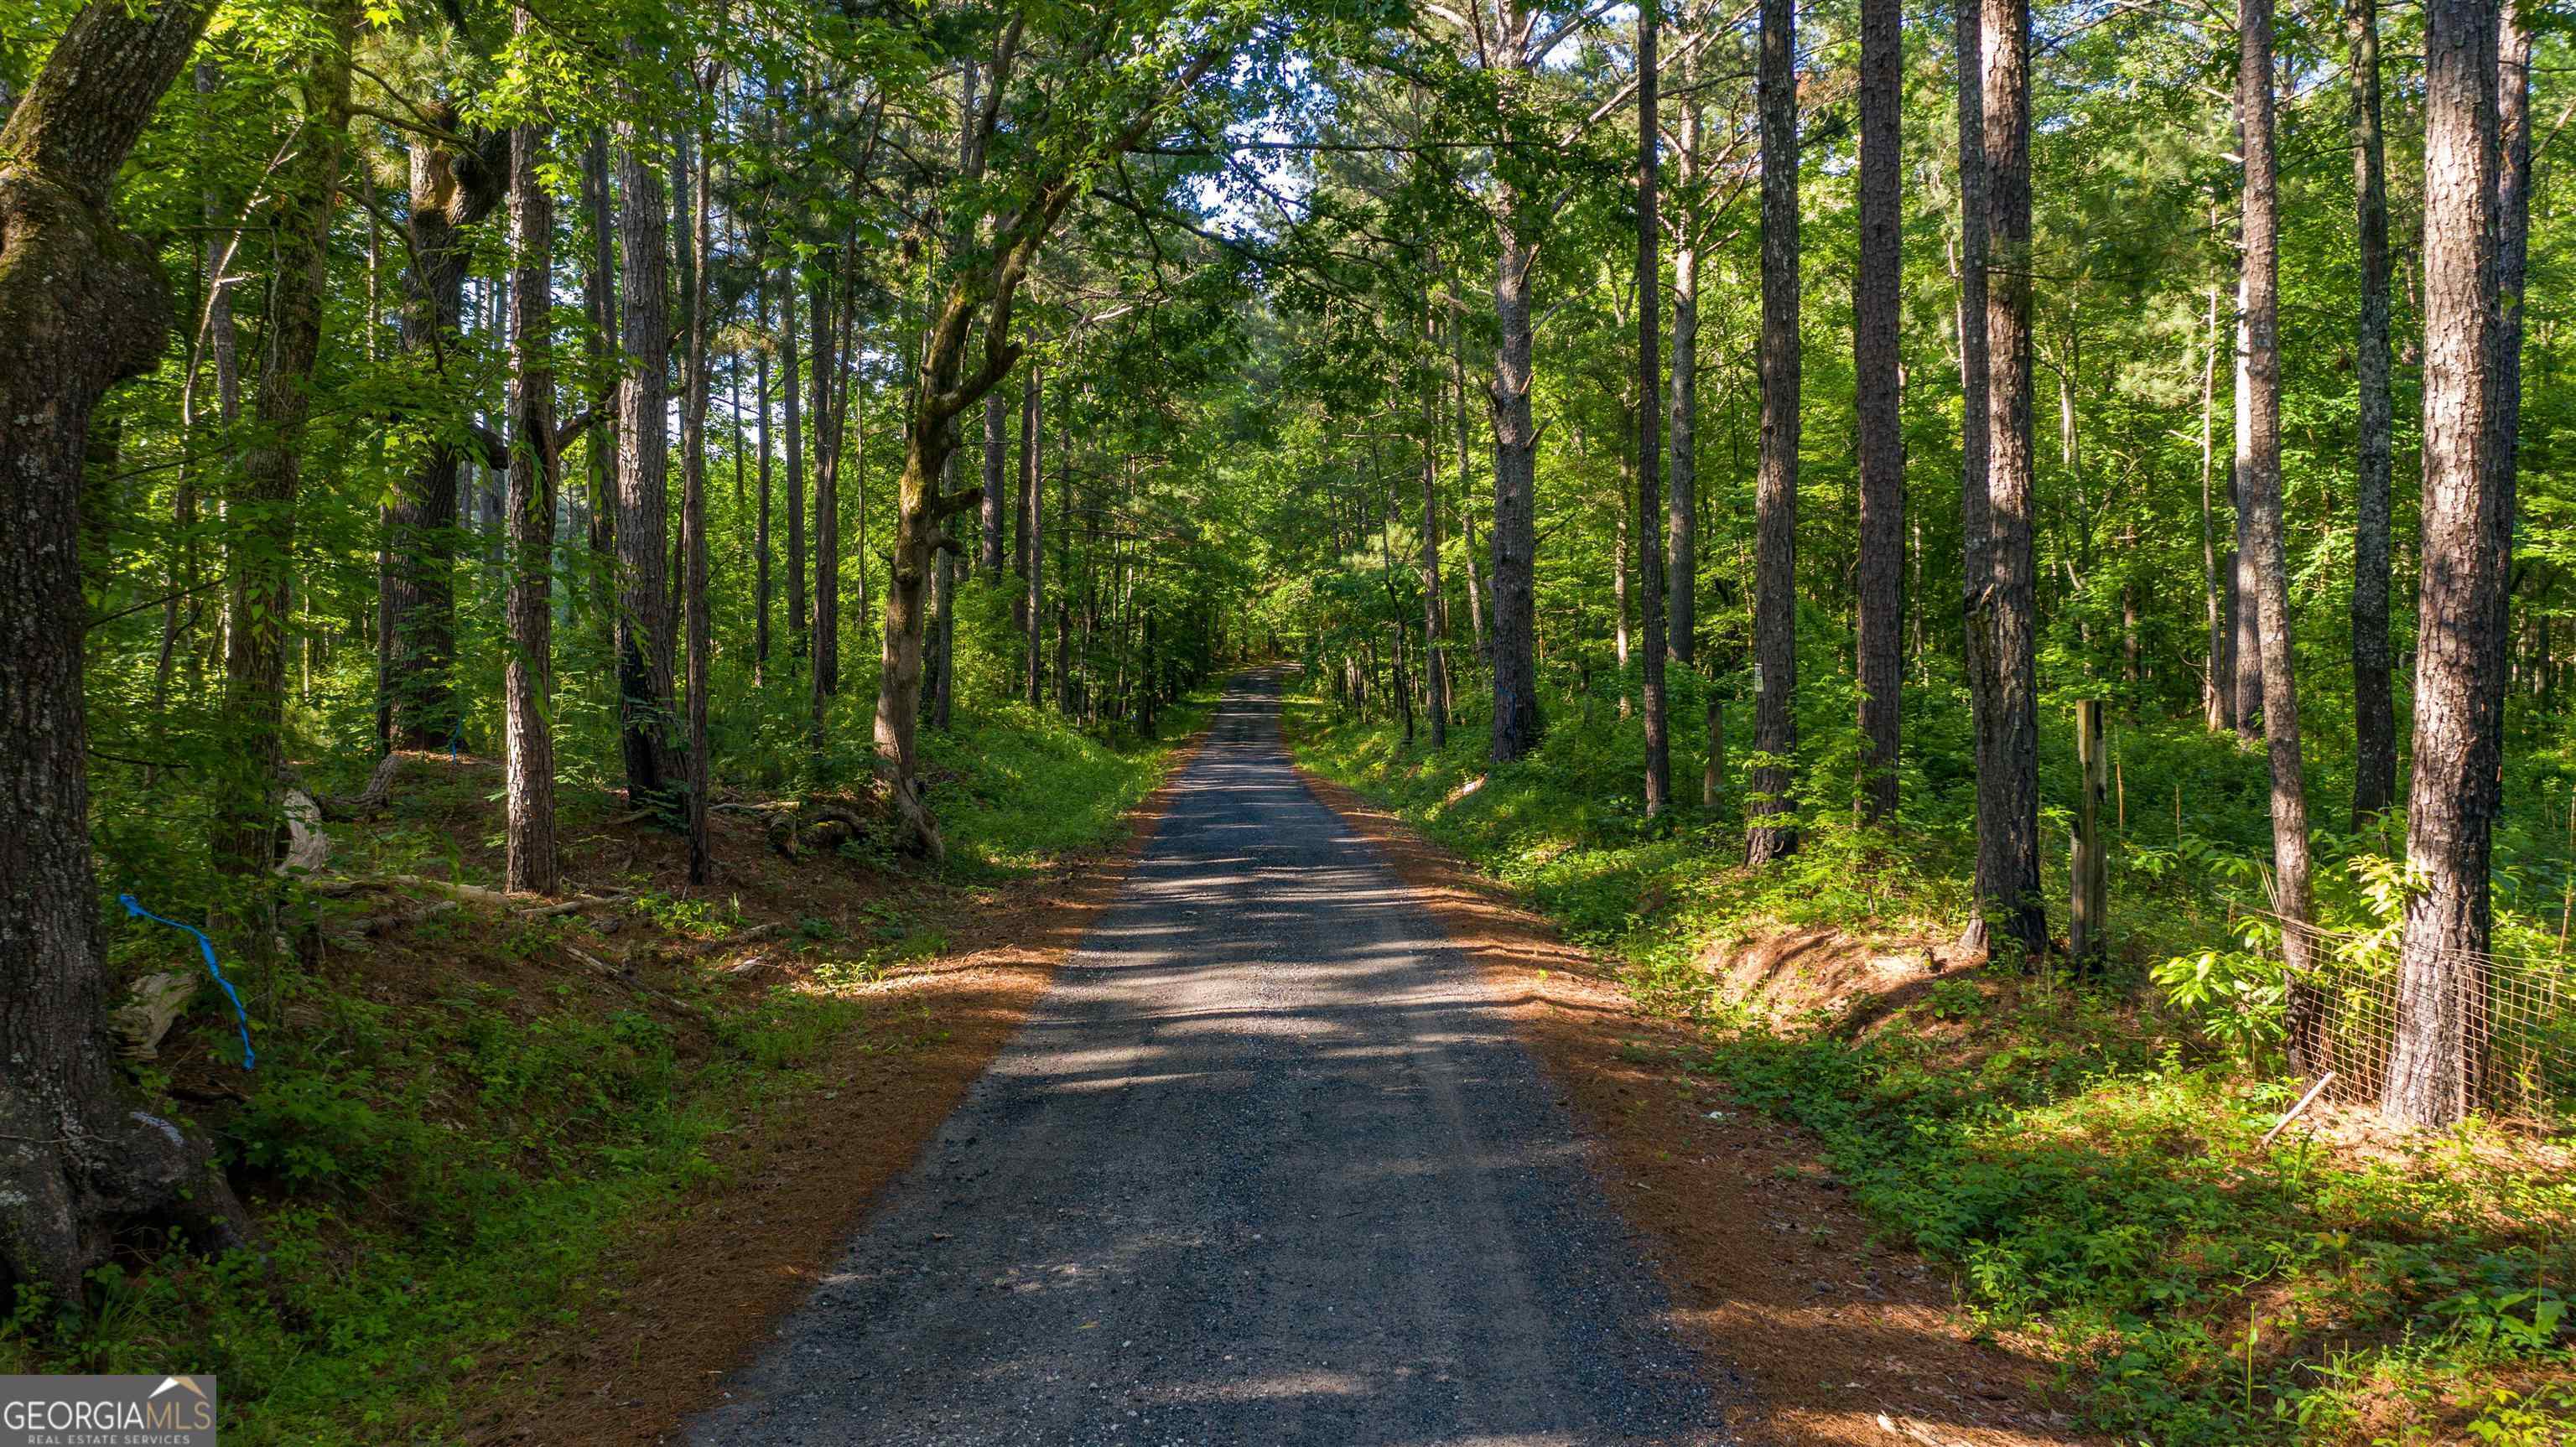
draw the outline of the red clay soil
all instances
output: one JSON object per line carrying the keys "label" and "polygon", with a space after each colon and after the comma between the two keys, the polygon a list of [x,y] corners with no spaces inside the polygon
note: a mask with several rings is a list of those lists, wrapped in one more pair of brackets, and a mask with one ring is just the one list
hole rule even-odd
{"label": "red clay soil", "polygon": [[953,923],[954,950],[874,987],[889,1007],[880,1017],[919,1022],[905,1048],[889,1050],[879,1029],[846,1035],[816,1072],[836,1084],[772,1107],[755,1130],[718,1147],[719,1178],[687,1196],[640,1236],[617,1247],[594,1295],[574,1305],[574,1316],[486,1367],[499,1391],[466,1425],[470,1443],[616,1447],[671,1441],[684,1417],[710,1404],[723,1376],[757,1352],[781,1317],[813,1288],[888,1182],[907,1167],[1016,1029],[1098,910],[1110,901],[1171,800],[1168,783],[1133,811],[1124,843],[1098,857],[1075,861],[1044,879],[979,896]]}
{"label": "red clay soil", "polygon": [[1803,1132],[1735,1104],[1723,1088],[1682,1068],[1700,1044],[1687,1026],[1641,1014],[1601,967],[1495,884],[1350,790],[1307,774],[1308,788],[1371,842],[1499,988],[1524,1038],[1592,1136],[1595,1167],[1613,1201],[1658,1250],[1655,1264],[1673,1295],[1678,1320],[1712,1358],[1748,1376],[1756,1399],[1744,1440],[1783,1447],[1880,1447],[1909,1442],[1942,1447],[2027,1447],[2088,1442],[2048,1393],[2052,1367],[1975,1333],[1954,1311],[1947,1281],[1914,1255],[1872,1242],[1872,1224],[1844,1194]]}

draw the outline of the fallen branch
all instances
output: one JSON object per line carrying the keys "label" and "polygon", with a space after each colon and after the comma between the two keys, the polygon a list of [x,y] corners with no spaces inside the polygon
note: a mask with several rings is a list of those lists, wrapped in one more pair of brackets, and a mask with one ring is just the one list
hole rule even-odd
{"label": "fallen branch", "polygon": [[2329,1084],[2337,1078],[2335,1072],[2328,1070],[2258,1143],[2258,1151],[2267,1150],[2276,1138],[2314,1102]]}
{"label": "fallen branch", "polygon": [[721,940],[702,943],[698,947],[699,953],[717,953],[743,945],[759,942],[781,932],[782,925],[772,922],[736,932]]}
{"label": "fallen branch", "polygon": [[553,904],[519,909],[514,912],[521,918],[540,918],[562,916],[590,908],[622,902],[633,897],[628,891],[599,896],[584,895]]}
{"label": "fallen branch", "polygon": [[356,922],[350,930],[342,931],[335,936],[335,941],[345,946],[401,928],[406,928],[459,908],[459,902],[452,899],[442,899],[418,908],[391,912],[370,917]]}
{"label": "fallen branch", "polygon": [[445,894],[459,901],[515,910],[525,898],[489,888],[418,876],[399,875],[382,876],[335,878],[307,881],[307,886],[315,893],[330,897],[338,897],[373,889],[390,890],[404,888],[425,889]]}

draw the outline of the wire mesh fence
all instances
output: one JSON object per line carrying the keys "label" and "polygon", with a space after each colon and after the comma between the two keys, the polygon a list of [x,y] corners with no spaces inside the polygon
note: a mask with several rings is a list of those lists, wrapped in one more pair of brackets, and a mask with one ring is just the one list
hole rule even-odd
{"label": "wire mesh fence", "polygon": [[2411,1002],[2407,1009],[2434,1013],[2425,1035],[2438,1055],[2437,1068],[2457,1071],[2460,1099],[2489,1117],[2553,1125],[2576,1113],[2576,956],[2512,956],[2460,951],[2443,952],[2435,962],[2448,988],[2401,990],[2402,931],[2341,932],[2292,925],[2311,943],[2311,968],[2298,987],[2305,999],[2291,1010],[2293,1043],[2309,1083],[2325,1080],[2324,1100],[2373,1107],[2385,1098],[2391,1069],[2404,1059],[2398,1031],[2417,1022],[2401,1019],[2401,994]]}

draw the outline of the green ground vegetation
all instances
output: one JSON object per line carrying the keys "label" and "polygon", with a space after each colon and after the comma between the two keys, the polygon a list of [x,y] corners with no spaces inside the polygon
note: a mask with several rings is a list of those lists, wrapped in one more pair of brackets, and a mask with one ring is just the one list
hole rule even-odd
{"label": "green ground vegetation", "polygon": [[[1953,1274],[1963,1312],[2045,1347],[2099,1431],[2161,1447],[2250,1442],[2560,1443],[2576,1439],[2576,1172],[2569,1171],[2563,1122],[2487,1123],[2369,1148],[2295,1127],[2269,1152],[2255,1144],[2300,1093],[2277,1057],[2279,969],[2249,919],[2266,841],[2261,756],[2190,724],[2121,729],[2130,826],[2113,857],[2114,958],[2087,976],[2005,962],[1942,981],[1859,1030],[1840,1012],[1784,1012],[1728,993],[1701,962],[1731,945],[1795,929],[1832,928],[1871,950],[1911,950],[1956,936],[1966,907],[1970,835],[1962,700],[1932,688],[1908,691],[1908,810],[1895,832],[1859,829],[1844,809],[1810,809],[1800,853],[1769,871],[1747,871],[1734,798],[1648,822],[1635,807],[1639,728],[1618,709],[1614,674],[1597,697],[1560,699],[1546,743],[1516,764],[1489,770],[1479,718],[1454,727],[1446,752],[1405,746],[1398,726],[1311,698],[1291,706],[1290,729],[1303,765],[1385,804],[1537,905],[1611,966],[1643,1005],[1700,1027],[1683,1067],[1724,1082],[1744,1102],[1801,1127],[1874,1220]],[[2565,853],[2553,824],[2568,787],[2563,751],[2516,750],[2498,865],[2503,937],[2552,950]],[[2360,930],[2375,920],[2371,881],[2385,874],[2376,838],[2327,843],[2332,917]],[[1830,798],[1850,727],[1811,691],[1809,797]],[[2074,783],[2070,724],[2042,760],[2050,800],[2066,801]],[[2052,894],[2065,900],[2065,811],[2052,808]],[[2172,788],[2185,791],[2185,832],[2173,830]]]}

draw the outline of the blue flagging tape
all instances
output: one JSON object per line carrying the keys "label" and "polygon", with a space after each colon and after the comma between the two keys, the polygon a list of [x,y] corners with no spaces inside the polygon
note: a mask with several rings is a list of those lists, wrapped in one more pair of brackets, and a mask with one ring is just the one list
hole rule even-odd
{"label": "blue flagging tape", "polygon": [[451,752],[451,763],[460,762],[461,720],[451,734],[450,742]]}
{"label": "blue flagging tape", "polygon": [[130,916],[146,918],[189,933],[197,940],[208,970],[233,1006],[244,1049],[243,1068],[247,1071],[255,1066],[255,1057],[248,1029],[246,1009],[234,987],[221,971],[215,951],[208,937],[195,927],[155,914],[143,908],[131,894],[121,894],[118,899]]}

